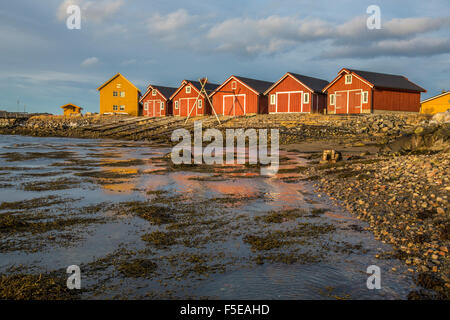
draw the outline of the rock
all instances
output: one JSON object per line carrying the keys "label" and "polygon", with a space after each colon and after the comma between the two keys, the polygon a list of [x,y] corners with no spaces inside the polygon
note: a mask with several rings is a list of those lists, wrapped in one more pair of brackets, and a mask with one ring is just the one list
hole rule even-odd
{"label": "rock", "polygon": [[342,160],[342,155],[339,151],[333,150],[324,150],[323,153],[321,163],[329,163],[327,162],[335,163]]}

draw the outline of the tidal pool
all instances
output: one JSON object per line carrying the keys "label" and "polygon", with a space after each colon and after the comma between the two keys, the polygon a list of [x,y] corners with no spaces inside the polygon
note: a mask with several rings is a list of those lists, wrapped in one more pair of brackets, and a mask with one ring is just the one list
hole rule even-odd
{"label": "tidal pool", "polygon": [[[271,177],[259,176],[259,168],[243,165],[203,166],[174,166],[167,156],[171,148],[141,142],[0,136],[0,272],[3,276],[48,274],[65,286],[66,268],[71,265],[81,266],[82,290],[74,297],[84,299],[175,299],[198,298],[221,299],[405,299],[408,293],[415,288],[411,276],[399,260],[375,258],[391,250],[390,246],[375,240],[364,222],[355,219],[342,209],[334,206],[325,196],[314,193],[311,182],[302,180],[302,168],[308,165],[305,155],[293,152],[282,152],[279,174]],[[381,290],[369,290],[366,285],[368,275],[366,270],[371,264],[381,267]]]}

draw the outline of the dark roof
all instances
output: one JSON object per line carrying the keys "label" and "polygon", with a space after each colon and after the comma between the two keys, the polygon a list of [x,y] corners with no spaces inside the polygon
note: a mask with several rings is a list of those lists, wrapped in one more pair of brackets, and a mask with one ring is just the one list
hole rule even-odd
{"label": "dark roof", "polygon": [[422,92],[426,92],[426,90],[410,81],[405,77],[400,75],[396,75],[364,71],[345,68],[345,69],[362,77],[371,83],[376,87],[382,88],[399,89],[405,90]]}
{"label": "dark roof", "polygon": [[169,87],[161,86],[152,85],[153,88],[158,90],[166,99],[169,99],[172,95],[178,88]]}
{"label": "dark roof", "polygon": [[288,73],[317,93],[318,92],[322,93],[323,88],[328,85],[329,81],[312,77],[310,77],[290,72]]}
{"label": "dark roof", "polygon": [[[206,90],[208,94],[216,89],[220,85],[211,83],[208,82],[205,86],[205,90]],[[196,87],[198,91],[200,91],[202,87],[201,83],[199,81],[187,80],[186,80]]]}
{"label": "dark roof", "polygon": [[264,93],[267,89],[273,85],[273,82],[269,82],[255,79],[247,78],[239,76],[233,76],[243,82],[256,91],[260,94]]}

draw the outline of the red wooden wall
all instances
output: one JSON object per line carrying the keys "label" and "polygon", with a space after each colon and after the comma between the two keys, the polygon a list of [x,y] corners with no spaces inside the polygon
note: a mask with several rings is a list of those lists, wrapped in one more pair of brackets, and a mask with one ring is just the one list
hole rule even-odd
{"label": "red wooden wall", "polygon": [[[351,84],[345,84],[345,77],[341,76],[335,83],[328,88],[327,93],[328,96],[327,101],[327,107],[328,113],[371,113],[372,90],[370,85],[353,75]],[[363,104],[361,95],[363,91],[368,91],[368,102]],[[336,94],[335,106],[330,104],[330,94]],[[348,111],[347,108],[347,100],[348,102]],[[361,109],[357,107],[361,105]]]}
{"label": "red wooden wall", "polygon": [[[153,117],[157,117],[169,115],[170,104],[170,100],[168,103],[158,90],[156,90],[156,96],[152,96],[152,90],[150,90],[147,94],[142,100],[143,110],[143,116]],[[160,103],[163,102],[164,104],[164,108],[162,111],[160,108]],[[148,110],[145,110],[145,107],[148,102]]]}
{"label": "red wooden wall", "polygon": [[[173,97],[171,109],[174,116],[181,116],[186,117],[189,113],[195,103],[196,99],[198,96],[198,92],[196,88],[192,85],[188,83],[189,84],[181,84],[181,90]],[[202,101],[202,106],[203,107],[199,108],[198,103],[191,113],[191,117],[198,115],[202,115],[209,114],[208,109],[209,111],[209,105],[206,99],[202,96],[198,99]],[[191,92],[186,94],[186,86],[191,85]],[[175,107],[178,100],[178,109]]]}
{"label": "red wooden wall", "polygon": [[[256,113],[267,113],[267,99],[261,97],[239,81],[233,78],[229,78],[219,90],[218,92],[214,93],[211,97],[214,109],[217,114],[234,115],[238,116],[240,115]],[[236,88],[232,89],[233,82],[236,82]]]}
{"label": "red wooden wall", "polygon": [[[306,87],[291,76],[288,76],[284,79],[268,92],[267,98],[269,102],[269,113],[282,112],[323,112],[326,106],[326,96],[321,94],[314,94]],[[303,93],[310,93],[310,98],[308,103],[303,103]],[[275,94],[277,97],[275,104],[270,104],[270,95]],[[297,93],[297,91],[301,91],[301,93]]]}
{"label": "red wooden wall", "polygon": [[420,112],[420,93],[416,92],[407,92],[388,90],[383,90],[375,89],[373,93],[373,109],[376,110],[394,111],[415,112]]}

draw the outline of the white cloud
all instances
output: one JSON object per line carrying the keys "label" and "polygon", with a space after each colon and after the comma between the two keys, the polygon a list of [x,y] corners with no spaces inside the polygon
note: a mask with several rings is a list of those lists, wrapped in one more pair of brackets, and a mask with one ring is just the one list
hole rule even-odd
{"label": "white cloud", "polygon": [[99,61],[100,60],[96,57],[91,57],[86,59],[81,63],[82,68],[83,67],[87,67],[97,64]]}
{"label": "white cloud", "polygon": [[177,41],[186,40],[189,33],[191,38],[196,36],[200,30],[193,24],[199,20],[199,16],[195,15],[191,15],[184,9],[180,9],[164,16],[158,13],[153,14],[147,21],[147,25],[150,35],[164,41],[169,42],[174,46],[178,45]]}
{"label": "white cloud", "polygon": [[81,9],[81,16],[82,20],[89,22],[100,23],[109,18],[117,14],[121,8],[124,4],[124,0],[103,0],[97,1],[75,0],[66,0],[58,7],[56,15],[58,20],[63,22],[68,16],[67,11],[67,7],[71,5],[78,5]]}

